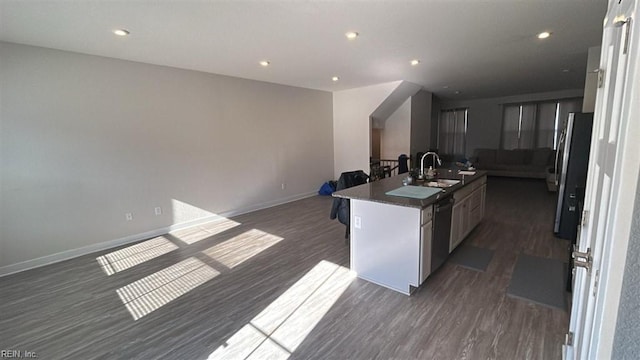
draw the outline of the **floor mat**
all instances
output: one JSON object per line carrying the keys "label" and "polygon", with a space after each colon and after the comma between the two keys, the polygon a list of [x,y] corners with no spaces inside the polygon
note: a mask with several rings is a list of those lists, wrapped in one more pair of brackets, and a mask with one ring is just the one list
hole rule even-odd
{"label": "floor mat", "polygon": [[494,251],[489,249],[481,248],[470,245],[464,245],[457,248],[450,257],[450,261],[460,266],[473,270],[485,272],[490,262],[493,257]]}
{"label": "floor mat", "polygon": [[539,304],[567,311],[566,291],[565,284],[567,264],[561,261],[552,259],[530,256],[531,255],[520,254],[516,263],[514,271],[507,291],[507,295]]}

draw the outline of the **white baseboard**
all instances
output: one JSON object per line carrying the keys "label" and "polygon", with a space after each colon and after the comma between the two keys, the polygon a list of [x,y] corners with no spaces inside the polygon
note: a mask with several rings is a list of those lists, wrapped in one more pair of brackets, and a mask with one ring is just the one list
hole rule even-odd
{"label": "white baseboard", "polygon": [[312,192],[299,194],[283,198],[254,205],[249,206],[234,210],[222,213],[221,216],[224,217],[231,217],[240,215],[276,206],[310,197],[317,195],[317,192]]}
{"label": "white baseboard", "polygon": [[1,277],[67,260],[100,251],[166,234],[172,231],[196,226],[204,223],[239,215],[307,198],[316,195],[316,192],[310,192],[296,195],[280,199],[246,207],[226,212],[220,215],[212,215],[165,227],[116,239],[103,242],[61,252],[5,266],[0,267],[0,277]]}

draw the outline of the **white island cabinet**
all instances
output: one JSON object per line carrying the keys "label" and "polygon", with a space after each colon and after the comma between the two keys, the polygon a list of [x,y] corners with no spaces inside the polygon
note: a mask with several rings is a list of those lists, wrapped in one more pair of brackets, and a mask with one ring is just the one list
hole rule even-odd
{"label": "white island cabinet", "polygon": [[[448,250],[453,250],[480,220],[484,213],[484,192],[486,180],[486,171],[478,171],[472,175],[463,175],[445,171],[442,179],[457,180],[453,184],[442,189],[438,189],[426,198],[414,197],[417,189],[407,189],[410,194],[393,196],[388,193],[397,193],[399,189],[404,189],[401,175],[349,188],[335,192],[333,197],[350,200],[350,268],[356,272],[358,277],[408,295],[425,281],[434,269],[440,265]],[[454,198],[454,211],[442,203],[448,202]],[[450,229],[448,221],[449,211],[452,212],[452,223]],[[438,260],[432,265],[433,258]]]}
{"label": "white island cabinet", "polygon": [[371,201],[352,199],[350,203],[351,209],[350,239],[351,245],[351,252],[350,257],[351,267],[360,277],[369,281],[409,295],[413,287],[417,287],[426,279],[430,272],[430,254],[432,231],[432,204],[423,209],[412,207],[400,206]]}
{"label": "white island cabinet", "polygon": [[455,201],[452,212],[452,216],[449,251],[451,253],[481,221],[484,216],[484,212],[486,192],[486,176],[484,176],[452,194]]}

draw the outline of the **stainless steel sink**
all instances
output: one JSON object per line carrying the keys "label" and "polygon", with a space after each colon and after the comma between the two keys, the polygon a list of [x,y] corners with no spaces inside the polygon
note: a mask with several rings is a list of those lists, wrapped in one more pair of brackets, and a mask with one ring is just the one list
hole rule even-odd
{"label": "stainless steel sink", "polygon": [[434,181],[429,181],[424,183],[424,186],[441,188],[445,188],[450,187],[459,183],[460,183],[460,180],[444,179],[438,179]]}

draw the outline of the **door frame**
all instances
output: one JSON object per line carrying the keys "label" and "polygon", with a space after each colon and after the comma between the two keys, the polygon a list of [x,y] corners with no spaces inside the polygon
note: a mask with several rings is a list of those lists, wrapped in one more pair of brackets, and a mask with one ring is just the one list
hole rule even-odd
{"label": "door frame", "polygon": [[[640,60],[639,56],[640,34],[640,25],[637,18],[633,18],[631,28],[628,52],[628,62],[623,102],[620,117],[621,123],[626,123],[626,127],[620,130],[619,141],[621,145],[614,171],[618,180],[614,184],[618,190],[618,197],[612,200],[615,209],[614,220],[611,233],[612,237],[609,246],[605,246],[603,257],[607,258],[608,266],[601,269],[600,284],[596,291],[599,304],[596,305],[590,352],[594,359],[611,358],[616,328],[619,304],[626,262],[626,256],[631,233],[632,218],[634,206],[640,206],[640,204],[635,204],[635,195],[639,189],[637,187],[640,174],[640,119],[640,112],[636,104],[640,104]],[[630,14],[637,14],[638,8],[638,0],[628,0],[619,5],[615,1],[609,8],[620,9],[624,6],[629,6]]]}
{"label": "door frame", "polygon": [[[595,305],[593,309],[593,321],[589,329],[582,328],[582,334],[574,334],[580,338],[587,343],[585,356],[592,359],[611,358],[617,321],[618,311],[626,261],[626,255],[630,238],[633,209],[635,205],[635,195],[638,190],[638,179],[640,174],[640,111],[632,104],[640,104],[640,60],[638,52],[640,33],[636,18],[633,18],[630,34],[626,74],[623,74],[625,81],[619,122],[623,127],[619,127],[618,150],[613,170],[614,178],[612,184],[615,188],[610,209],[613,213],[609,218],[610,238],[597,240],[603,242],[601,264],[594,264],[594,270],[599,268],[598,284],[595,288]],[[638,9],[638,0],[628,0],[621,4],[610,0],[605,25],[610,25],[614,18],[622,9],[629,8],[632,15],[636,14]],[[587,294],[593,294],[593,281]],[[584,338],[587,333],[592,333],[589,339]],[[605,76],[614,76],[618,74],[605,74]]]}

